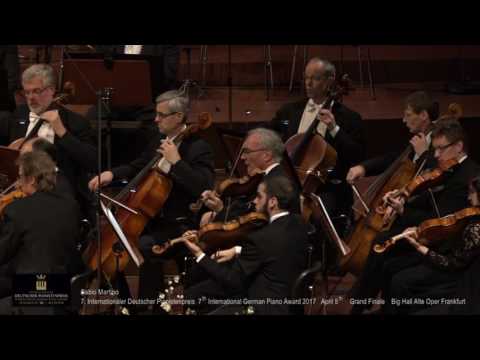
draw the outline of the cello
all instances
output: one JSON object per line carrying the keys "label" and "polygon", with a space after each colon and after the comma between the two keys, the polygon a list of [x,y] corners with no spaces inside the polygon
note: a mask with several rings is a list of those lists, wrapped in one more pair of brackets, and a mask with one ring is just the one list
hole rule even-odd
{"label": "cello", "polygon": [[[307,185],[307,179],[310,187],[315,187],[320,184],[315,182],[311,183],[309,182],[314,179],[323,183],[327,182],[328,172],[336,166],[337,154],[335,150],[321,135],[317,133],[317,128],[320,122],[318,115],[304,133],[299,133],[291,137],[286,141],[285,146],[288,154],[297,172],[302,186]],[[339,82],[334,82],[328,90],[327,96],[320,110],[327,108],[331,109],[334,101],[339,99],[348,92],[349,79],[346,73]],[[309,192],[314,192],[317,190],[312,188]]]}
{"label": "cello", "polygon": [[[157,166],[163,156],[159,153],[126,185],[113,200],[124,204],[126,208],[121,207],[116,210],[116,218],[133,250],[138,253],[137,245],[139,237],[148,221],[156,216],[168,198],[172,187],[172,181],[167,175],[163,174]],[[110,223],[100,227],[101,237],[101,249],[95,241],[90,242],[83,254],[84,261],[91,270],[96,270],[100,267],[107,280],[113,279],[117,270],[123,271],[129,262],[129,254],[125,251],[115,251],[114,246],[118,241],[116,233]],[[210,126],[213,120],[210,113],[199,113],[198,123],[188,124],[171,140],[177,145],[184,139],[193,134]],[[127,208],[134,210],[136,212],[131,212]],[[98,260],[100,257],[100,265]]]}
{"label": "cello", "polygon": [[[45,120],[40,118],[35,127],[29,133],[27,136],[15,140],[7,146],[0,146],[0,189],[6,189],[14,183],[18,175],[18,169],[16,165],[16,161],[18,158],[21,149],[26,142],[36,137],[37,131]],[[54,98],[52,102],[44,112],[57,109],[63,104],[65,103],[68,98],[69,94],[60,94]]]}
{"label": "cello", "polygon": [[[394,190],[403,189],[422,171],[426,163],[426,159],[417,165],[410,158],[414,151],[413,147],[410,143],[399,157],[391,164],[389,168],[372,183],[366,192],[365,201],[361,200],[367,211],[355,224],[350,233],[345,240],[352,250],[350,254],[340,259],[339,266],[342,272],[350,272],[357,276],[361,274],[362,270],[371,251],[373,242],[379,232],[388,230],[393,221],[386,222],[385,213],[382,209],[385,194]],[[460,105],[454,103],[449,105],[447,113],[438,120],[447,116],[462,117],[462,109]],[[354,192],[358,194],[355,187],[353,186]]]}

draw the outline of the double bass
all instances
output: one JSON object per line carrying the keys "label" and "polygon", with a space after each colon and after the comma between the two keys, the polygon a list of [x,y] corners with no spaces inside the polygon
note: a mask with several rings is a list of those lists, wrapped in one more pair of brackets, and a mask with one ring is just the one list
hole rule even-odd
{"label": "double bass", "polygon": [[[351,249],[351,253],[340,259],[339,266],[342,272],[350,272],[357,276],[361,274],[367,259],[372,249],[373,242],[379,232],[388,230],[393,221],[386,222],[385,213],[382,209],[384,206],[384,196],[389,192],[400,189],[404,189],[415,177],[421,173],[426,162],[425,160],[417,165],[409,158],[413,155],[414,149],[410,143],[399,157],[391,164],[389,168],[372,183],[366,192],[365,201],[362,202],[367,211],[363,215],[355,224],[350,233],[345,240]],[[446,116],[461,117],[463,110],[458,104],[450,104]],[[354,192],[358,193],[354,187]],[[358,205],[354,204],[354,208]]]}
{"label": "double bass", "polygon": [[[161,172],[157,165],[163,157],[159,152],[121,191],[114,200],[127,206],[118,208],[116,212],[116,218],[133,250],[138,253],[137,244],[140,236],[149,220],[155,217],[168,199],[172,186],[172,180],[166,175]],[[97,270],[100,264],[104,276],[108,279],[113,279],[117,270],[123,271],[129,262],[129,256],[126,251],[116,252],[114,246],[118,241],[117,236],[111,224],[105,224],[100,227],[101,235],[101,249],[95,241],[91,241],[83,253],[84,261],[91,270]],[[208,128],[212,122],[212,116],[208,113],[199,113],[198,123],[187,124],[183,130],[171,140],[177,145],[185,138],[201,130]],[[126,209],[133,209],[135,213]]]}

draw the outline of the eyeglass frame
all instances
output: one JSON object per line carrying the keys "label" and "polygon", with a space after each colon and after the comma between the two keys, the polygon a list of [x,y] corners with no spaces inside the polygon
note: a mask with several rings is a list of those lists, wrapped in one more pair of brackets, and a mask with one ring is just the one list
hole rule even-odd
{"label": "eyeglass frame", "polygon": [[42,88],[37,88],[30,91],[22,90],[22,93],[25,97],[35,95],[33,96],[38,96],[42,94],[45,90],[52,87],[53,86],[49,85]]}
{"label": "eyeglass frame", "polygon": [[156,111],[155,113],[157,118],[158,117],[162,119],[166,118],[175,114],[180,113],[178,112],[173,112],[166,114]]}
{"label": "eyeglass frame", "polygon": [[249,155],[249,154],[261,151],[266,151],[269,150],[265,148],[255,149],[257,150],[252,150],[247,148],[243,148],[242,150],[242,154]]}
{"label": "eyeglass frame", "polygon": [[452,142],[445,145],[440,146],[435,148],[435,147],[432,146],[435,153],[438,149],[438,151],[442,152],[448,148],[449,147],[457,143],[458,141],[454,142]]}

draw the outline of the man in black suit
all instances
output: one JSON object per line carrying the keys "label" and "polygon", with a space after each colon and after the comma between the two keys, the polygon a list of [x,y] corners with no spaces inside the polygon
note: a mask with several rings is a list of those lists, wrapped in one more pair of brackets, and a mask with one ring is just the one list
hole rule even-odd
{"label": "man in black suit", "polygon": [[[432,186],[419,193],[412,196],[406,202],[404,197],[394,197],[390,192],[384,197],[388,205],[399,215],[389,231],[379,233],[373,244],[382,244],[393,236],[399,234],[409,227],[416,226],[425,220],[445,216],[468,207],[469,185],[472,178],[477,175],[480,168],[466,153],[464,132],[460,123],[453,118],[444,118],[436,123],[432,131],[432,147],[436,161],[440,163],[455,159],[458,163],[444,173],[441,184]],[[368,300],[374,298],[382,288],[384,299],[389,299],[388,289],[391,277],[396,273],[402,270],[418,264],[421,259],[417,256],[412,256],[412,248],[405,244],[399,244],[390,251],[379,254],[371,252],[367,260],[365,267],[352,292],[352,298],[361,299],[352,309],[352,313],[360,313],[369,305]],[[446,244],[442,251],[447,251],[450,244]]]}
{"label": "man in black suit", "polygon": [[[306,225],[298,214],[293,214],[288,211],[294,200],[293,186],[287,178],[282,176],[265,178],[259,186],[255,200],[256,211],[265,213],[270,218],[270,224],[259,230],[248,235],[243,243],[241,254],[229,264],[220,264],[205,255],[201,249],[192,238],[186,237],[184,242],[196,258],[197,265],[209,275],[210,279],[186,289],[185,298],[191,300],[196,300],[198,305],[202,303],[202,297],[213,298],[234,298],[241,299],[245,295],[248,302],[243,305],[252,305],[256,315],[283,315],[290,314],[292,307],[285,299],[291,299],[293,285],[296,279],[306,267],[306,261],[308,237]],[[194,235],[196,232],[188,232],[184,235]]]}
{"label": "man in black suit", "polygon": [[[281,160],[285,155],[285,147],[280,137],[273,130],[262,128],[257,128],[248,132],[241,150],[241,158],[244,162],[249,175],[253,176],[258,173],[262,173],[264,178],[272,176],[287,176]],[[208,190],[203,193],[201,198],[207,207],[212,211],[204,213],[200,222],[200,227],[212,221],[228,221],[252,211],[252,201],[255,195],[254,193],[240,196],[233,199],[230,206],[227,206],[215,191]],[[296,192],[295,199],[290,210],[296,213],[300,213],[300,204],[299,189],[294,187]]]}
{"label": "man in black suit", "polygon": [[[421,166],[424,160],[427,160],[423,167],[428,167],[434,165],[433,158],[433,153],[431,153],[431,133],[433,126],[433,122],[439,117],[439,104],[431,98],[429,94],[423,91],[419,91],[411,94],[405,99],[405,105],[403,121],[412,135],[409,146],[412,150],[409,154],[409,159],[412,160],[417,168]],[[353,183],[357,180],[367,176],[375,176],[381,174],[402,154],[398,152],[392,152],[362,162],[349,169],[346,179],[349,183]]]}
{"label": "man in black suit", "polygon": [[7,129],[3,129],[11,142],[19,138],[36,134],[54,144],[57,150],[57,165],[63,172],[74,188],[83,213],[88,215],[90,211],[91,196],[87,188],[88,172],[96,172],[97,160],[97,150],[93,144],[91,128],[87,120],[83,117],[63,107],[56,109],[51,109],[55,94],[56,82],[53,68],[46,64],[35,64],[26,69],[22,75],[22,84],[27,103],[18,107],[13,115],[9,120]]}
{"label": "man in black suit", "polygon": [[330,182],[321,191],[321,195],[328,210],[335,215],[349,213],[352,202],[352,191],[344,179],[349,168],[363,159],[365,146],[363,125],[361,116],[337,101],[332,104],[324,104],[327,99],[329,88],[335,80],[336,71],[334,65],[325,60],[314,57],[308,63],[305,70],[305,83],[307,99],[285,105],[277,112],[271,123],[271,127],[282,135],[285,141],[296,134],[305,132],[317,116],[321,120],[317,130],[337,152],[337,162],[334,170],[330,177]]}
{"label": "man in black suit", "polygon": [[214,180],[214,174],[213,151],[209,144],[202,139],[194,135],[184,139],[179,146],[175,145],[173,138],[185,129],[189,105],[189,100],[180,91],[172,90],[159,95],[156,100],[156,122],[159,132],[152,140],[140,157],[127,165],[120,166],[102,173],[99,182],[98,177],[94,177],[89,184],[90,189],[95,190],[99,185],[107,185],[114,179],[131,179],[137,174],[160,152],[163,156],[158,165],[159,171],[169,177],[173,183],[172,189],[162,209],[155,219],[149,223],[140,239],[139,247],[145,258],[145,262],[141,269],[140,278],[140,295],[151,298],[156,298],[156,292],[162,285],[161,267],[155,266],[151,259],[153,245],[163,243],[170,239],[180,236],[187,229],[196,228],[198,224],[193,223],[189,205],[195,202],[204,190],[212,188]]}
{"label": "man in black suit", "polygon": [[12,277],[16,274],[34,274],[38,273],[75,275],[83,270],[80,254],[76,247],[80,234],[80,213],[77,205],[73,199],[53,191],[55,186],[55,164],[44,152],[30,152],[19,156],[19,187],[27,197],[16,200],[5,208],[0,227],[0,299],[0,312],[4,314],[14,312],[51,314],[53,309],[12,309],[9,305],[11,300],[6,297],[12,294]]}

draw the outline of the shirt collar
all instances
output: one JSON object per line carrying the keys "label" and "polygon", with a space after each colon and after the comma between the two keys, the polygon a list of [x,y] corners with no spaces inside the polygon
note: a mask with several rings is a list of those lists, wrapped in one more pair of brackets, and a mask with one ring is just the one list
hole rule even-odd
{"label": "shirt collar", "polygon": [[281,217],[283,217],[289,215],[289,212],[287,211],[283,211],[285,212],[278,213],[270,217],[270,223],[271,223]]}
{"label": "shirt collar", "polygon": [[266,168],[264,172],[266,176],[267,175],[268,175],[272,169],[273,170],[276,166],[280,165],[279,163],[275,163]]}

